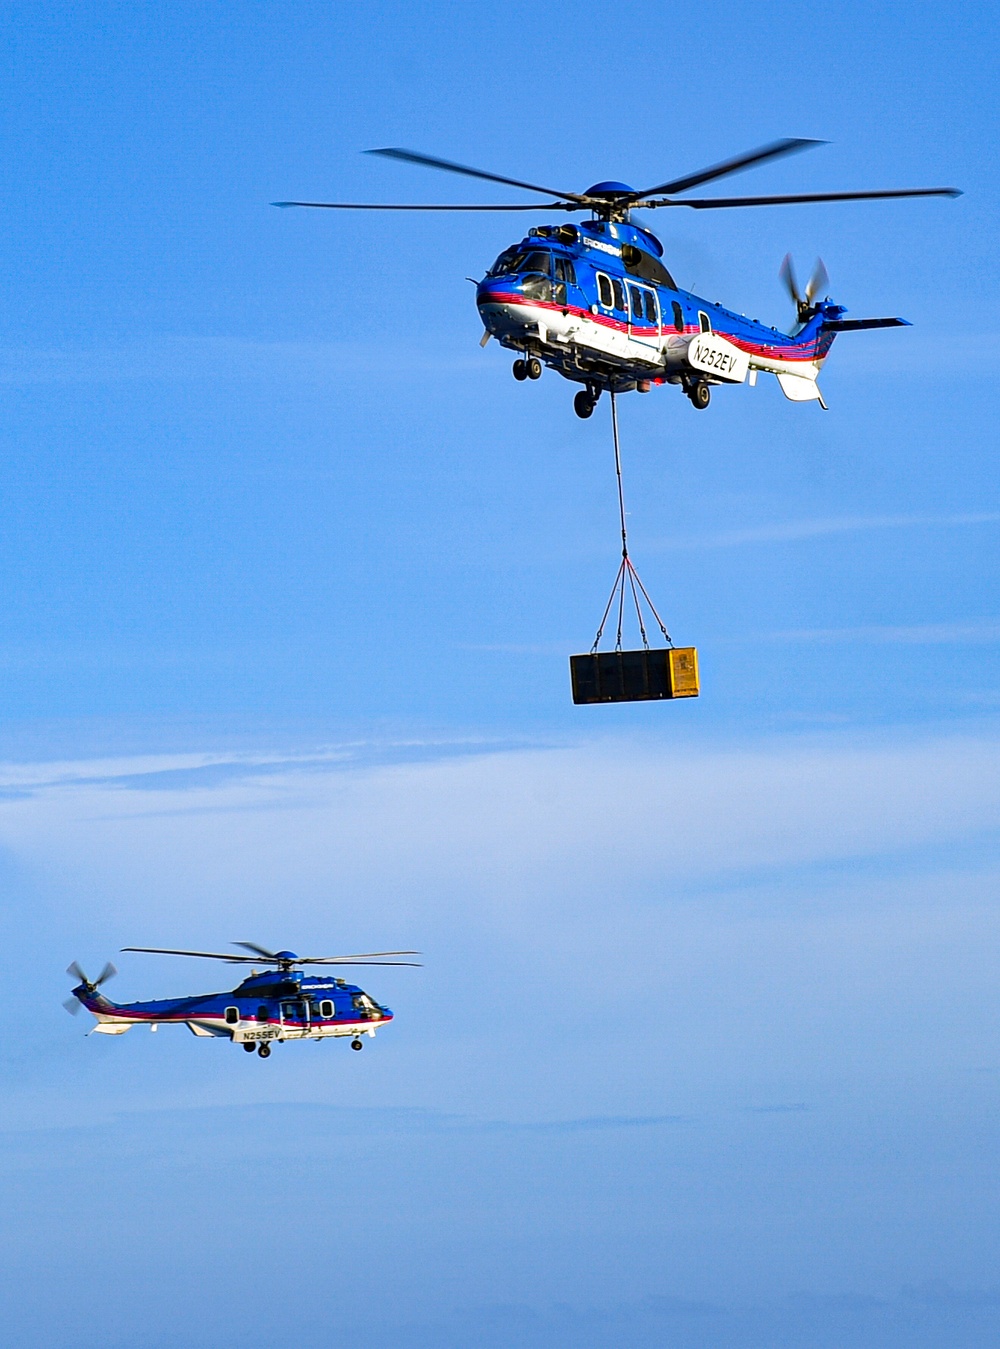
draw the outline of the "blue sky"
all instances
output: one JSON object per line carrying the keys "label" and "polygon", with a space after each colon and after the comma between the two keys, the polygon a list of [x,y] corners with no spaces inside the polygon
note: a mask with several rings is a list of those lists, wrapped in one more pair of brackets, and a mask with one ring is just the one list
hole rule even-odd
{"label": "blue sky", "polygon": [[[986,7],[916,4],[646,10],[637,26],[555,5],[299,5],[5,5],[4,261],[0,315],[0,861],[12,1026],[3,1044],[3,1314],[13,1345],[65,1349],[87,1328],[118,1347],[270,1343],[290,1327],[382,1346],[522,1345],[917,1346],[998,1344],[997,1105],[998,572],[996,31]],[[755,192],[956,184],[962,199],[713,213],[659,212],[667,262],[683,285],[779,326],[790,318],[776,270],[789,250],[803,275],[819,254],[851,315],[903,314],[912,329],[841,337],[820,380],[831,411],[786,403],[773,381],[718,393],[703,415],[670,389],[620,404],[634,560],[678,643],[699,646],[704,696],[687,704],[574,709],[565,658],[589,647],[618,559],[607,405],[581,424],[563,380],[515,385],[506,355],[480,337],[470,283],[521,230],[505,216],[356,218],[271,210],[272,199],[517,200],[517,196],[358,153],[394,143],[574,190],[606,177],[649,183],[787,134],[831,144],[732,182]],[[70,958],[94,969],[125,944],[208,945],[244,938],[302,949],[421,948],[427,967],[371,976],[397,1021],[361,1056],[330,1045],[287,1046],[266,1064],[182,1033],[90,1040],[59,1008]],[[226,970],[124,956],[111,994],[125,999],[221,986]]]}

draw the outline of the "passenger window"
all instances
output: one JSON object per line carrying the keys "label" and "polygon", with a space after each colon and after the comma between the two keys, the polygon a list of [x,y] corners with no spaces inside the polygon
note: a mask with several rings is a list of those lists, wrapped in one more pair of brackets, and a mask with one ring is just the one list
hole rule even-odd
{"label": "passenger window", "polygon": [[613,280],[615,307],[620,311],[625,312],[627,307],[625,297],[624,288],[621,282],[616,277]]}
{"label": "passenger window", "polygon": [[645,309],[646,319],[655,326],[658,322],[657,305],[656,297],[652,291],[647,291],[645,294]]}
{"label": "passenger window", "polygon": [[334,1017],[334,1003],[330,1000],[323,1000],[320,1004],[320,1013],[322,1018],[331,1019]]}
{"label": "passenger window", "polygon": [[597,273],[598,295],[600,303],[604,308],[609,308],[613,307],[613,296],[611,283],[609,278],[605,274]]}
{"label": "passenger window", "polygon": [[704,311],[699,311],[698,317],[699,317],[700,330],[704,333],[709,333],[712,331],[711,326],[711,322],[708,315]]}
{"label": "passenger window", "polygon": [[269,1019],[269,1008],[265,1005],[260,1005],[257,1010],[257,1022],[267,1022]]}
{"label": "passenger window", "polygon": [[675,329],[679,332],[683,333],[685,327],[683,312],[681,306],[678,301],[673,301],[672,306]]}
{"label": "passenger window", "polygon": [[225,1009],[225,1019],[227,1024],[232,1025],[237,1024],[240,1018],[239,1009],[233,1005]]}
{"label": "passenger window", "polygon": [[637,287],[631,286],[629,288],[632,310],[633,322],[637,321],[641,322],[643,315],[643,300],[642,293]]}

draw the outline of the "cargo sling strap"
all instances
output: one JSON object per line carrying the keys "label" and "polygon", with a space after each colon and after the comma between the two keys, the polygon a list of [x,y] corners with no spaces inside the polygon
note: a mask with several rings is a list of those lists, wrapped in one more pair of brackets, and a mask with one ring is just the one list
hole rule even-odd
{"label": "cargo sling strap", "polygon": [[615,650],[620,652],[622,648],[622,630],[625,602],[625,590],[627,581],[632,596],[644,649],[650,650],[639,597],[640,592],[662,633],[668,648],[674,645],[630,558],[628,548],[617,413],[615,392],[611,390],[610,396],[615,459],[620,516],[622,547],[622,559],[602,618],[590,654],[596,654],[611,610],[617,595],[617,629]]}

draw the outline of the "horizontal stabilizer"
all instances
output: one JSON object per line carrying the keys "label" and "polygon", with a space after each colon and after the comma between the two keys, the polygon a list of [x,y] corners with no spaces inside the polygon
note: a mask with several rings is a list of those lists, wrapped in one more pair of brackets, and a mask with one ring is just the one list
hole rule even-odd
{"label": "horizontal stabilizer", "polygon": [[785,372],[776,373],[777,381],[785,397],[794,402],[818,401],[825,410],[826,406],[815,379]]}
{"label": "horizontal stabilizer", "polygon": [[843,332],[903,326],[912,326],[907,320],[897,317],[888,317],[884,318],[858,319],[845,319],[825,320],[822,325],[822,331],[839,333]]}

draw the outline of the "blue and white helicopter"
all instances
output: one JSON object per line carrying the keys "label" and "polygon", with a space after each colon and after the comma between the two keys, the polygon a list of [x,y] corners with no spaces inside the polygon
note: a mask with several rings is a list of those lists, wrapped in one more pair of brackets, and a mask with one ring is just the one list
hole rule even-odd
{"label": "blue and white helicopter", "polygon": [[416,967],[418,963],[394,958],[419,954],[414,951],[379,952],[332,957],[300,957],[288,950],[273,952],[250,942],[235,942],[253,955],[240,955],[160,948],[126,947],[124,951],[203,958],[235,964],[272,967],[264,972],[254,969],[233,991],[118,1005],[102,995],[99,988],[118,972],[109,961],[96,979],[90,981],[75,961],[66,972],[79,981],[64,1006],[75,1015],[84,1006],[97,1020],[90,1033],[121,1035],[137,1025],[147,1025],[155,1032],[160,1025],[186,1025],[195,1036],[224,1038],[242,1045],[245,1051],[267,1059],[275,1042],[350,1037],[353,1050],[363,1049],[362,1034],[373,1038],[379,1028],[393,1019],[393,1013],[359,987],[336,977],[306,976],[298,966],[401,965]]}
{"label": "blue and white helicopter", "polygon": [[908,325],[902,318],[845,319],[846,308],[819,296],[829,282],[821,261],[801,295],[787,256],[780,274],[796,306],[796,323],[787,334],[680,289],[662,261],[663,248],[653,232],[631,221],[631,211],[683,206],[699,210],[814,202],[962,195],[956,188],[934,188],[703,198],[678,197],[694,187],[825,142],[800,138],[786,138],[641,191],[617,181],[599,182],[582,193],[562,192],[396,147],[365,152],[552,196],[554,200],[521,205],[434,205],[285,201],[273,205],[348,210],[590,212],[589,221],[538,226],[501,254],[477,287],[477,303],[485,331],[482,346],[492,337],[519,354],[512,367],[516,380],[539,379],[544,365],[583,387],[573,401],[578,416],[589,418],[601,392],[649,391],[652,385],[680,385],[696,409],[708,408],[712,385],[755,384],[760,370],[773,373],[787,399],[824,404],[816,379],[838,333]]}

